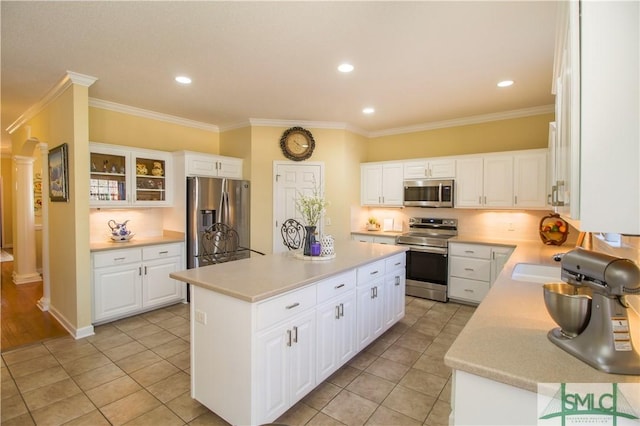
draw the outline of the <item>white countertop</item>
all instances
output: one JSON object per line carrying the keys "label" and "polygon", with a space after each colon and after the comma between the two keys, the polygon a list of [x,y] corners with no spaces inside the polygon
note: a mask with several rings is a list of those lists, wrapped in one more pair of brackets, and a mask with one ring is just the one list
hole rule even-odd
{"label": "white countertop", "polygon": [[151,237],[140,237],[136,235],[130,240],[126,242],[115,242],[107,239],[103,242],[90,242],[90,251],[95,252],[108,250],[121,249],[153,245],[178,242],[185,242],[185,237],[184,233],[172,231],[164,231],[163,236]]}
{"label": "white countertop", "polygon": [[328,260],[304,260],[295,258],[292,252],[261,256],[253,254],[251,258],[171,273],[171,277],[185,282],[252,303],[272,297],[380,259],[406,251],[407,247],[379,244],[370,244],[353,241],[335,241],[336,258]]}
{"label": "white countertop", "polygon": [[547,339],[547,332],[557,326],[547,312],[543,298],[542,284],[515,281],[510,278],[516,263],[536,263],[560,265],[552,260],[552,254],[571,250],[573,246],[547,246],[540,242],[512,242],[497,240],[477,239],[472,236],[459,236],[451,241],[497,244],[517,246],[501,274],[445,356],[445,364],[453,368],[510,385],[536,392],[538,383],[571,383],[580,382],[603,383],[640,382],[640,376],[607,374],[595,369],[562,350]]}

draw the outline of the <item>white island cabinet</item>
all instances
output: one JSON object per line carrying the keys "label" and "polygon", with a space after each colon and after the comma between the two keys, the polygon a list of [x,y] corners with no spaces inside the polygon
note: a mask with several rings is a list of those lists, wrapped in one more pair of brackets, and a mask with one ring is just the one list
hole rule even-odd
{"label": "white island cabinet", "polygon": [[[337,242],[335,259],[310,261],[297,259],[290,253],[267,255],[173,273],[172,277],[192,284],[191,303],[191,396],[232,424],[262,424],[272,422],[353,357],[359,350],[356,332],[367,319],[356,315],[356,293],[375,282],[382,292],[386,283],[393,283],[395,290],[404,288],[404,260],[406,248],[388,245],[364,244],[353,241]],[[379,322],[373,327],[381,333],[403,317],[404,309],[394,296],[388,299],[396,301],[393,308],[380,307]],[[368,279],[372,274],[381,278]]]}

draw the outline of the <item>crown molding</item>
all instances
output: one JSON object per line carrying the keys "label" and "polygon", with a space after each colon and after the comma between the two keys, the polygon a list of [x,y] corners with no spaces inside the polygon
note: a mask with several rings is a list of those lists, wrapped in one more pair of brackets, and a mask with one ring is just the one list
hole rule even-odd
{"label": "crown molding", "polygon": [[76,84],[88,87],[92,85],[98,78],[70,71],[67,71],[65,76],[41,99],[24,112],[20,117],[5,129],[10,135],[16,130],[43,110],[46,106],[57,98],[69,87],[73,84]]}
{"label": "crown molding", "polygon": [[187,119],[167,114],[160,113],[140,108],[94,98],[89,98],[89,106],[92,107],[118,112],[145,118],[171,123],[193,128],[215,132],[219,132],[219,127],[215,125]]}
{"label": "crown molding", "polygon": [[283,127],[287,128],[296,126],[319,129],[347,130],[353,133],[359,134],[363,136],[367,136],[367,132],[364,130],[346,123],[342,122],[307,121],[289,120],[277,120],[271,119],[251,118],[247,121],[228,126],[226,126],[220,130],[225,131],[246,127],[260,126],[261,127]]}
{"label": "crown molding", "polygon": [[509,111],[473,116],[416,125],[399,128],[395,128],[379,131],[370,132],[367,136],[371,138],[401,134],[412,133],[443,128],[462,126],[509,119],[519,118],[550,113],[556,112],[554,104]]}

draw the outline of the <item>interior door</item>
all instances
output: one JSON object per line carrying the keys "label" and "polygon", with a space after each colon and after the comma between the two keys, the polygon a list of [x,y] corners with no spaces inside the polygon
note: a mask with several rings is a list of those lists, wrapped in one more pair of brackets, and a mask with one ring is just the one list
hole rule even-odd
{"label": "interior door", "polygon": [[[274,205],[273,253],[283,252],[287,250],[282,241],[280,230],[282,223],[286,220],[292,218],[297,220],[304,224],[303,220],[295,205],[296,200],[300,194],[311,194],[317,186],[324,195],[324,163],[309,163],[299,164],[292,162],[274,162]],[[317,229],[318,232],[321,236],[323,227],[323,220],[321,219]]]}

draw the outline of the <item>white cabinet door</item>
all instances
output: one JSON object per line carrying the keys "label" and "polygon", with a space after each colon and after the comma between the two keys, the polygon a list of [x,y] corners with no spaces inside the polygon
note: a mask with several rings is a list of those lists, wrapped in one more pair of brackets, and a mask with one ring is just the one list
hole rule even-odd
{"label": "white cabinet door", "polygon": [[171,206],[173,202],[172,186],[173,172],[172,164],[173,158],[171,154],[167,152],[147,150],[133,150],[131,153],[131,176],[134,176],[133,189],[133,204],[137,206]]}
{"label": "white cabinet door", "polygon": [[378,163],[374,164],[361,164],[361,205],[403,206],[403,167],[402,163]]}
{"label": "white cabinet door", "polygon": [[234,158],[224,157],[220,157],[219,162],[218,176],[221,177],[233,178],[238,179],[242,179],[243,160]]}
{"label": "white cabinet door", "polygon": [[403,173],[404,179],[412,179],[423,178],[428,177],[428,164],[426,160],[419,160],[415,161],[409,161],[403,163]]}
{"label": "white cabinet door", "polygon": [[378,205],[382,204],[382,183],[383,175],[382,166],[379,164],[372,165],[366,164],[361,166],[361,203],[364,205]]}
{"label": "white cabinet door", "polygon": [[391,273],[385,276],[385,294],[386,298],[385,305],[385,328],[388,328],[396,322],[404,317],[405,307],[405,268],[401,269],[397,269]]}
{"label": "white cabinet door", "polygon": [[512,197],[513,193],[513,156],[487,156],[484,158],[483,179],[483,203],[484,207],[509,207],[513,205]]}
{"label": "white cabinet door", "polygon": [[514,249],[510,247],[499,247],[495,246],[497,247],[492,247],[492,254],[491,277],[491,284],[493,284],[504,267],[506,263],[511,255],[513,253]]}
{"label": "white cabinet door", "polygon": [[316,381],[320,384],[356,353],[356,309],[355,292],[351,291],[342,296],[320,306],[317,310],[317,364]]}
{"label": "white cabinet door", "polygon": [[290,362],[290,392],[289,403],[291,404],[300,399],[315,387],[316,383],[315,364],[316,366],[315,355],[316,355],[315,314],[314,310],[309,310],[306,314],[300,315],[296,320],[292,322],[292,344],[289,356]]}
{"label": "white cabinet door", "polygon": [[183,293],[184,283],[170,278],[168,275],[181,269],[181,257],[170,257],[172,258],[161,259],[145,262],[143,268],[144,273],[142,303],[144,307],[150,307],[163,304],[182,299]]}
{"label": "white cabinet door", "polygon": [[433,160],[429,161],[428,168],[428,178],[456,178],[456,165],[454,159],[444,159],[442,160]]}
{"label": "white cabinet door", "polygon": [[243,160],[238,158],[220,156],[203,153],[191,152],[185,152],[184,159],[186,163],[185,168],[186,176],[224,177],[242,179],[242,174]]}
{"label": "white cabinet door", "polygon": [[483,185],[483,161],[482,157],[474,157],[472,158],[457,159],[455,188],[456,204],[457,207],[482,207]]}
{"label": "white cabinet door", "polygon": [[141,268],[139,264],[127,264],[123,265],[99,268],[95,268],[93,276],[94,286],[94,306],[93,313],[94,321],[100,321],[121,316],[135,312],[142,308],[142,283]]}
{"label": "white cabinet door", "polygon": [[547,151],[539,152],[514,156],[514,198],[513,203],[515,207],[522,208],[546,208],[546,195],[547,191],[546,176]]}
{"label": "white cabinet door", "polygon": [[384,279],[382,277],[371,282],[367,285],[357,287],[357,330],[358,350],[362,350],[366,346],[382,333],[385,324],[384,317]]}
{"label": "white cabinet door", "polygon": [[363,242],[374,242],[374,238],[372,235],[352,234],[351,239],[356,241]]}
{"label": "white cabinet door", "polygon": [[336,332],[338,343],[336,355],[337,355],[337,366],[340,367],[353,357],[357,352],[356,321],[356,292],[351,292],[340,298],[340,318],[337,324],[337,330]]}
{"label": "white cabinet door", "polygon": [[395,163],[391,164],[383,164],[383,177],[382,188],[383,204],[389,206],[402,206],[404,194],[403,181],[403,168],[401,163]]}

